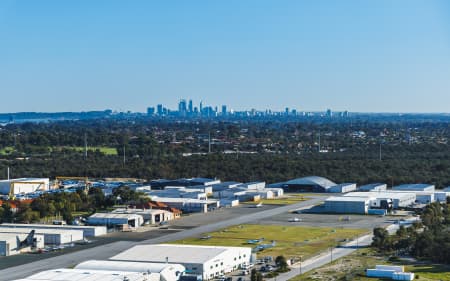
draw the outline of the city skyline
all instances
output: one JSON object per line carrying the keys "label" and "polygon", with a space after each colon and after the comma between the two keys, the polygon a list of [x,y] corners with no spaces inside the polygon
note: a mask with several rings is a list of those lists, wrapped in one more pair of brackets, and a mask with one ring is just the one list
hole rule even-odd
{"label": "city skyline", "polygon": [[450,79],[450,4],[440,0],[424,1],[414,0],[363,2],[354,0],[344,1],[269,1],[265,0],[213,2],[209,1],[173,1],[169,2],[143,1],[62,1],[46,0],[33,2],[6,0],[0,3],[0,40],[5,43],[0,45],[0,90],[6,101],[0,104],[0,112],[52,112],[102,110],[108,108],[119,111],[145,112],[149,105],[161,103],[176,109],[179,96],[186,96],[215,105],[226,104],[235,110],[255,109],[262,110],[270,108],[281,112],[286,107],[304,111],[323,111],[330,107],[336,111],[367,112],[448,113]]}

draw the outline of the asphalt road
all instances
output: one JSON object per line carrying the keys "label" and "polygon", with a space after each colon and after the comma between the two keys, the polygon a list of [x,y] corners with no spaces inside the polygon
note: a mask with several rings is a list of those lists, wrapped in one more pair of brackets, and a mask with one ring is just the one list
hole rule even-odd
{"label": "asphalt road", "polygon": [[[264,218],[271,217],[294,209],[307,208],[324,200],[324,198],[319,196],[303,202],[276,208],[270,208],[264,207],[255,212],[225,219],[222,219],[220,212],[204,215],[206,216],[204,220],[207,224],[181,231],[141,241],[120,241],[55,257],[45,259],[18,266],[8,268],[0,271],[0,281],[18,279],[26,277],[41,271],[52,269],[70,267],[87,260],[92,259],[107,259],[138,244],[154,244],[183,239],[235,225],[255,222]],[[200,221],[202,217],[199,217]]]}

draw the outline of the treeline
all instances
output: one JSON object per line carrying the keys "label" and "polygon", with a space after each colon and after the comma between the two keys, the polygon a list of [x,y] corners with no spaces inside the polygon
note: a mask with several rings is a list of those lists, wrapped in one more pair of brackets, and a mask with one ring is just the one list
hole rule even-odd
{"label": "treeline", "polygon": [[430,260],[434,262],[450,264],[450,198],[446,204],[441,204],[437,202],[431,204],[426,207],[421,215],[421,222],[415,222],[412,226],[407,228],[401,226],[395,235],[390,236],[384,228],[375,228],[372,246],[376,247],[381,252],[387,254],[410,254],[417,258],[422,259]]}
{"label": "treeline", "polygon": [[[435,184],[438,188],[450,186],[450,143],[450,128],[446,122],[423,122],[385,123],[367,122],[343,123],[282,122],[268,121],[252,122],[248,121],[232,122],[172,122],[161,120],[116,120],[100,119],[37,124],[8,125],[0,129],[0,177],[6,177],[7,166],[11,168],[11,177],[87,176],[96,178],[113,177],[132,177],[146,179],[192,177],[217,177],[223,180],[249,181],[262,180],[271,183],[309,175],[323,176],[337,182],[354,182],[361,184],[372,182],[384,182],[390,185],[394,184],[423,182]],[[107,147],[117,151],[117,155],[108,155],[98,151],[89,151],[86,158],[82,148],[86,140],[89,147]],[[354,131],[364,131],[364,137],[354,137]],[[225,151],[250,152],[255,154],[236,153],[226,154]],[[328,149],[330,153],[318,153],[319,148]],[[195,153],[188,157],[182,157],[183,153]],[[207,144],[210,138],[213,144]]]}
{"label": "treeline", "polygon": [[435,184],[439,188],[450,186],[450,160],[447,153],[430,154],[430,159],[418,158],[394,158],[381,160],[352,157],[305,157],[293,155],[269,155],[265,154],[243,155],[228,155],[220,154],[200,155],[188,157],[170,156],[163,158],[128,158],[124,164],[122,157],[107,156],[99,153],[90,154],[86,160],[82,154],[72,153],[65,156],[53,155],[43,158],[31,158],[27,160],[13,160],[0,162],[0,169],[3,173],[2,177],[6,177],[7,166],[10,166],[10,177],[29,177],[86,176],[95,178],[118,177],[129,177],[145,179],[195,177],[215,177],[225,180],[247,181],[262,180],[271,183],[283,181],[303,176],[314,175],[324,176],[336,182],[355,182],[359,184],[378,182],[384,182],[391,186],[403,183],[418,183],[422,182]]}

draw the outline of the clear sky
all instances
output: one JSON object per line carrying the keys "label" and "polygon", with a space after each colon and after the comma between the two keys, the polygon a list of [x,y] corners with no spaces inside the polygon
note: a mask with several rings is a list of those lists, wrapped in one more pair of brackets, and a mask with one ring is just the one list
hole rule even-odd
{"label": "clear sky", "polygon": [[33,111],[75,111],[104,109],[142,111],[159,103],[175,108],[179,99],[184,98],[213,105],[225,104],[234,109],[282,109],[288,107],[306,111],[327,109],[374,112],[450,112],[450,1],[424,0],[328,0],[158,0],[103,0],[0,0],[0,112]]}

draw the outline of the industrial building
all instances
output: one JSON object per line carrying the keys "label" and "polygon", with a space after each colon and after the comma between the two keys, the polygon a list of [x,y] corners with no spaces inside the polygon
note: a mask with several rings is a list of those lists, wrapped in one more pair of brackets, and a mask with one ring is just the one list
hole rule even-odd
{"label": "industrial building", "polygon": [[56,269],[44,271],[33,275],[23,279],[19,279],[14,281],[95,281],[140,281],[160,281],[160,277],[159,274],[130,272],[113,271],[95,270],[91,270],[69,269],[62,268],[60,269]]}
{"label": "industrial building", "polygon": [[13,227],[2,227],[0,230],[0,236],[5,233],[22,234],[28,235],[33,229],[35,231],[35,235],[41,235],[44,237],[44,241],[45,245],[56,245],[67,244],[78,241],[83,240],[83,230],[55,229],[37,229],[32,227],[28,228],[21,227],[17,228]]}
{"label": "industrial building", "polygon": [[397,191],[412,191],[416,192],[420,191],[425,192],[434,192],[435,190],[435,186],[430,184],[404,184],[402,185],[394,186],[392,189],[392,190]]}
{"label": "industrial building", "polygon": [[157,244],[159,245],[138,245],[111,258],[111,260],[144,262],[157,263],[170,263],[181,264],[186,268],[186,272],[196,275],[202,275],[204,280],[209,280],[221,275],[238,269],[244,264],[250,263],[252,253],[251,248],[245,247],[226,247],[206,246],[184,245]]}
{"label": "industrial building", "polygon": [[345,193],[355,191],[356,189],[357,188],[355,183],[341,183],[343,184],[339,184],[332,186],[326,190],[326,192],[333,193]]}
{"label": "industrial building", "polygon": [[146,273],[157,274],[160,278],[157,280],[164,281],[174,281],[179,280],[181,276],[185,271],[185,267],[180,264],[154,263],[127,262],[119,261],[90,260],[89,260],[76,266],[75,269],[84,270],[95,270],[114,271],[127,272]]}
{"label": "industrial building", "polygon": [[367,214],[369,209],[372,198],[368,197],[334,197],[334,196],[326,199],[324,203],[324,207],[327,213],[341,213],[362,214]]}
{"label": "industrial building", "polygon": [[187,213],[197,212],[201,212],[205,213],[211,210],[216,209],[220,207],[220,202],[217,200],[213,200],[211,199],[205,200],[186,198],[174,198],[156,197],[152,197],[152,201],[153,200],[164,203],[170,207],[175,208]]}
{"label": "industrial building", "polygon": [[145,224],[157,224],[166,221],[170,221],[174,219],[174,215],[170,212],[165,210],[155,209],[144,209],[126,208],[128,209],[122,208],[118,208],[120,209],[116,209],[111,213],[118,214],[136,214],[142,216]]}
{"label": "industrial building", "polygon": [[358,189],[358,191],[362,191],[366,192],[373,191],[386,191],[387,189],[387,185],[382,183],[372,183],[374,184],[369,184],[361,186]]}
{"label": "industrial building", "polygon": [[19,254],[25,252],[29,252],[31,249],[31,247],[36,247],[34,248],[40,249],[44,247],[44,235],[34,234],[31,242],[32,246],[27,244],[27,239],[29,234],[23,233],[0,233],[0,256],[9,256]]}
{"label": "industrial building", "polygon": [[368,277],[381,278],[385,278],[383,279],[389,278],[393,280],[405,280],[410,281],[414,280],[415,275],[413,274],[415,273],[408,272],[404,272],[404,267],[402,266],[395,266],[379,265],[375,265],[377,266],[373,269],[367,269],[366,272],[366,276]]}
{"label": "industrial building", "polygon": [[62,225],[56,225],[34,224],[20,224],[6,223],[2,223],[4,224],[0,224],[0,232],[2,228],[25,228],[27,229],[32,228],[37,230],[38,229],[53,229],[60,230],[58,229],[69,230],[79,230],[83,231],[83,236],[84,238],[91,237],[95,237],[105,235],[107,234],[107,230],[106,227],[102,226],[84,226]]}
{"label": "industrial building", "polygon": [[280,184],[280,187],[284,189],[287,192],[327,192],[329,188],[337,184],[325,178],[316,176],[308,176],[310,177],[297,178]]}
{"label": "industrial building", "polygon": [[32,193],[38,191],[44,191],[49,190],[49,178],[17,178],[19,179],[0,180],[0,194],[7,195],[14,195]]}
{"label": "industrial building", "polygon": [[416,194],[413,192],[393,192],[387,191],[385,192],[354,192],[348,193],[343,196],[348,197],[368,197],[376,199],[388,199],[392,200],[392,208],[395,209],[409,207],[416,203]]}
{"label": "industrial building", "polygon": [[132,228],[138,228],[144,224],[144,219],[141,215],[135,214],[128,214],[106,213],[96,213],[88,217],[87,223],[90,225],[95,225],[116,226],[120,226],[127,225]]}

